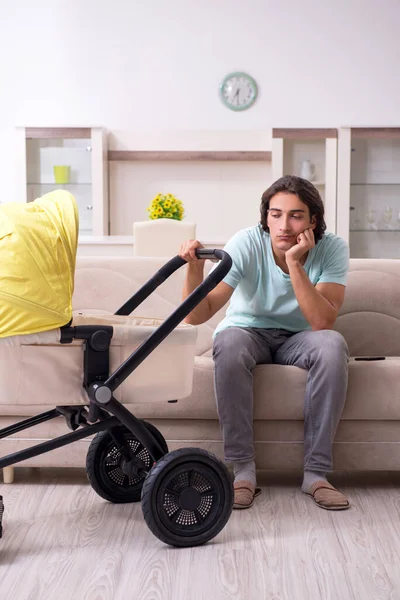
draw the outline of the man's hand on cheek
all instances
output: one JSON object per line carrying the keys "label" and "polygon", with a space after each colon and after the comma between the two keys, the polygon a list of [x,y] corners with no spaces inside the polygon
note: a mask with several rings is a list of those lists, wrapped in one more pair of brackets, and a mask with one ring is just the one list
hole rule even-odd
{"label": "man's hand on cheek", "polygon": [[309,228],[300,233],[297,238],[296,244],[285,253],[286,262],[292,262],[300,260],[303,255],[305,254],[315,246],[315,240],[314,236],[313,229]]}

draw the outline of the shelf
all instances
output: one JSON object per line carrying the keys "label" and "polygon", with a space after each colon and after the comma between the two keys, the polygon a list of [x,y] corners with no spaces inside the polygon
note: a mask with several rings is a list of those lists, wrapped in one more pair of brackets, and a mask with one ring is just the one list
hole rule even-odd
{"label": "shelf", "polygon": [[290,139],[295,140],[311,140],[331,138],[337,138],[337,129],[286,129],[276,128],[272,130],[272,138],[282,138],[288,140]]}
{"label": "shelf", "polygon": [[92,134],[91,128],[75,128],[71,127],[63,128],[53,128],[49,127],[41,128],[37,128],[25,128],[25,135],[27,139],[56,139],[60,138],[79,139],[90,139]]}
{"label": "shelf", "polygon": [[351,128],[351,135],[353,139],[400,139],[400,128],[396,127],[393,128],[389,127],[387,128],[383,127],[366,127],[368,128],[360,127]]}
{"label": "shelf", "polygon": [[[95,244],[104,245],[134,245],[134,236],[114,235],[96,236],[89,234],[80,233],[79,238],[79,243],[85,245],[97,245]],[[201,244],[207,247],[224,247],[228,240],[227,238],[214,238],[212,239],[200,239]]]}
{"label": "shelf", "polygon": [[272,158],[272,151],[144,151],[114,150],[108,152],[108,160],[111,161],[260,161],[271,162]]}
{"label": "shelf", "polygon": [[113,245],[111,244],[121,245],[128,244],[133,245],[133,236],[122,236],[118,235],[100,236],[95,236],[88,234],[81,233],[79,237],[79,243],[89,245],[99,244],[106,245]]}
{"label": "shelf", "polygon": [[315,180],[317,181],[310,181],[310,183],[311,183],[315,186],[325,186],[325,181]]}
{"label": "shelf", "polygon": [[400,186],[400,183],[350,183],[351,186]]}
{"label": "shelf", "polygon": [[55,183],[46,183],[32,182],[28,182],[27,185],[30,186],[42,186],[40,187],[48,186],[53,188],[56,187],[73,187],[88,186],[92,186],[92,183],[69,183],[65,184]]}

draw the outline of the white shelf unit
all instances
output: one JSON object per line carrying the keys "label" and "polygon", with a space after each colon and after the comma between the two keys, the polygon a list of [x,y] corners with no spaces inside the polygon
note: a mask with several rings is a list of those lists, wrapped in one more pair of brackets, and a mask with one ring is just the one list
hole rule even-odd
{"label": "white shelf unit", "polygon": [[[80,234],[101,236],[109,234],[108,170],[107,141],[107,131],[100,127],[89,128],[83,127],[18,127],[16,131],[17,149],[16,196],[14,200],[28,202],[56,189],[64,189],[72,193],[78,204],[80,220]],[[62,184],[55,183],[53,168],[56,165],[70,166],[70,175],[68,183]]]}
{"label": "white shelf unit", "polygon": [[315,169],[315,177],[311,182],[318,190],[324,203],[327,230],[335,234],[337,230],[336,219],[337,187],[337,129],[299,129],[272,129],[272,165],[273,179],[275,180],[285,175],[301,175],[301,163],[305,160],[310,160]]}
{"label": "white shelf unit", "polygon": [[338,233],[349,242],[351,258],[400,258],[400,128],[365,127],[347,128],[339,129],[338,158],[338,200],[337,213]]}
{"label": "white shelf unit", "polygon": [[109,163],[110,183],[110,207],[111,235],[131,236],[134,222],[148,219],[147,207],[156,193],[172,193],[183,202],[185,213],[184,220],[196,223],[196,236],[202,240],[222,240],[223,244],[240,229],[257,224],[260,218],[259,209],[262,193],[271,184],[271,131],[188,131],[144,132],[132,131],[114,132],[110,137]]}

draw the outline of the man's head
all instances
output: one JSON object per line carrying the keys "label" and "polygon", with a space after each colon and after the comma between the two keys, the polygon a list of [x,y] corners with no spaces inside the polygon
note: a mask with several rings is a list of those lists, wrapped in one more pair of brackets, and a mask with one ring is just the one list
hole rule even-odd
{"label": "man's head", "polygon": [[296,244],[297,236],[306,229],[312,229],[314,233],[315,244],[321,239],[326,228],[324,217],[324,206],[318,190],[308,181],[296,176],[284,176],[274,183],[263,193],[260,208],[261,218],[260,222],[264,230],[270,233],[273,245],[277,248],[285,251]]}

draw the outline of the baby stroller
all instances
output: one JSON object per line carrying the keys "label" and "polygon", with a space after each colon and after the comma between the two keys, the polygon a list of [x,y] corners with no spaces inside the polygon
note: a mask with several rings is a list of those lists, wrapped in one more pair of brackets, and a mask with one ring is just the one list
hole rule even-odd
{"label": "baby stroller", "polygon": [[[0,469],[94,435],[87,454],[86,467],[89,483],[101,497],[113,503],[141,502],[144,519],[153,534],[165,543],[180,547],[200,545],[214,538],[228,522],[233,506],[233,485],[226,466],[211,453],[197,448],[183,448],[170,452],[162,433],[151,424],[137,418],[122,403],[129,393],[141,400],[146,391],[146,380],[157,400],[173,401],[191,394],[196,328],[181,322],[191,311],[225,276],[232,264],[230,256],[222,250],[198,249],[197,256],[221,261],[204,281],[164,322],[128,316],[167,278],[186,262],[178,256],[172,258],[112,316],[72,315],[72,298],[78,226],[77,208],[74,198],[66,191],[56,191],[28,204],[9,204],[0,208],[0,258],[4,275],[0,281],[0,396],[13,393],[14,382],[8,362],[14,358],[14,368],[21,368],[18,353],[22,346],[33,360],[44,351],[52,366],[46,369],[41,397],[57,384],[59,406],[0,430],[0,439],[60,416],[64,418],[72,432],[0,458]],[[176,372],[172,374],[171,386],[155,385],[143,368],[144,362],[163,348],[165,361],[176,352],[181,353]],[[21,390],[21,376],[18,391],[25,398],[34,392],[33,374],[25,377],[25,387]],[[3,506],[0,501],[0,538]],[[116,356],[123,361],[113,369]],[[176,340],[169,348],[167,338]],[[29,369],[29,360],[25,360],[25,367]],[[35,371],[41,370],[36,363]]]}

